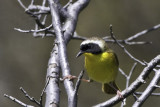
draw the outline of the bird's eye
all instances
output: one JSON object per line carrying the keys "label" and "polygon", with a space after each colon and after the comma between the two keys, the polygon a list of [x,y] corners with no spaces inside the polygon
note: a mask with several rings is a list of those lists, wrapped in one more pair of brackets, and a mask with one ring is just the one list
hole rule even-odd
{"label": "bird's eye", "polygon": [[91,49],[91,45],[83,45],[81,48],[82,51],[87,51],[85,50]]}
{"label": "bird's eye", "polygon": [[86,45],[86,49],[91,49],[91,45]]}

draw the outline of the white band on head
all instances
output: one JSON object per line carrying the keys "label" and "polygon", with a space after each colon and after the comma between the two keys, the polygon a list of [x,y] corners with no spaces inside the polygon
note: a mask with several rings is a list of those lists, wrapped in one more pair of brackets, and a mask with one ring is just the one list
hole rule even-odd
{"label": "white band on head", "polygon": [[99,46],[103,51],[105,46],[105,41],[104,41],[100,39],[95,38],[91,38],[91,39],[86,40],[81,43],[81,45],[90,44],[88,43],[93,43],[99,45]]}

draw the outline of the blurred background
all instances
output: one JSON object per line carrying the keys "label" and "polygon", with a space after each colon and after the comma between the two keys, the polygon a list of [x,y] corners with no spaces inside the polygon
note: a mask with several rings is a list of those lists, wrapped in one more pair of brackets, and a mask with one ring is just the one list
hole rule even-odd
{"label": "blurred background", "polygon": [[[21,86],[27,91],[29,95],[39,100],[40,95],[43,88],[45,84],[45,79],[47,66],[51,51],[53,47],[54,37],[35,38],[29,33],[21,33],[14,30],[14,27],[28,30],[34,28],[34,20],[29,15],[25,14],[23,9],[16,0],[0,0],[0,25],[1,23],[0,32],[0,107],[19,107],[21,106],[4,97],[3,95],[6,94],[13,96],[18,99],[19,99],[27,104],[34,104],[29,101],[25,97],[19,89]],[[112,24],[113,26],[113,31],[117,39],[124,39],[137,33],[145,29],[151,28],[153,26],[160,23],[160,1],[158,0],[150,1],[152,0],[91,0],[88,6],[81,13],[78,20],[77,29],[78,34],[84,36],[88,37],[95,36],[103,37],[109,34],[109,25]],[[148,62],[153,58],[160,53],[160,29],[149,33],[135,40],[138,41],[151,41],[153,44],[143,45],[126,46],[126,47],[132,55],[141,60],[144,60]],[[104,101],[114,96],[102,93],[101,88],[101,84],[95,82],[89,83],[82,82],[79,91],[79,98],[78,107],[89,107]],[[82,41],[76,40],[71,40],[68,46],[68,51],[67,51],[69,62],[71,69],[73,75],[78,75],[83,68],[84,60],[84,56],[76,59],[76,55],[79,50],[79,46]],[[122,68],[127,75],[131,68],[134,63],[116,44],[108,44],[117,54],[119,59],[121,69]],[[154,104],[154,107],[159,107],[160,103],[160,97],[151,96],[143,105],[145,107],[149,107]],[[66,107],[67,101],[66,93],[64,89],[63,83],[60,83],[61,93],[61,101],[60,103],[61,107]],[[125,78],[119,73],[116,81],[119,86],[122,90],[125,89]],[[139,75],[143,68],[142,66],[138,64],[135,71],[132,76],[131,82],[135,80],[138,75]],[[134,98],[131,96],[127,98],[127,103],[126,107],[130,107],[134,102]],[[22,0],[27,7],[31,0]],[[137,91],[143,91],[147,85],[146,83]],[[147,79],[147,83],[151,80],[154,74],[153,72],[150,76],[150,79]],[[41,5],[41,0],[37,0],[36,3]],[[160,88],[155,91],[160,93]],[[84,78],[88,78],[85,72]],[[120,107],[120,102],[119,104],[114,107]],[[60,1],[64,3],[64,0]]]}

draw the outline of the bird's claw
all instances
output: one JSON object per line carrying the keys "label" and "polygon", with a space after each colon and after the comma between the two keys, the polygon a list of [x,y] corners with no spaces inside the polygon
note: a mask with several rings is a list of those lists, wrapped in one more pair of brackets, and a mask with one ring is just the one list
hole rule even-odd
{"label": "bird's claw", "polygon": [[120,99],[123,99],[124,98],[121,92],[122,91],[117,90],[117,94]]}
{"label": "bird's claw", "polygon": [[77,77],[72,75],[68,75],[68,76],[63,77],[65,78],[60,78],[60,81],[65,81],[63,80],[68,79],[70,81],[74,79],[77,79]]}

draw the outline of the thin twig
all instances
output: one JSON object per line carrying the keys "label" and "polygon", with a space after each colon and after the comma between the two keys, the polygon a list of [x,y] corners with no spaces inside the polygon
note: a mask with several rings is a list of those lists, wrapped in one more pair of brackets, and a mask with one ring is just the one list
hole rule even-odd
{"label": "thin twig", "polygon": [[[160,88],[160,86],[158,85],[154,85],[154,87],[159,88]],[[158,72],[160,71],[155,71]]]}
{"label": "thin twig", "polygon": [[[118,40],[116,41],[123,44],[132,45],[139,45],[146,44],[150,44],[153,42],[148,42],[144,41],[134,42],[133,40],[137,38],[150,32],[156,30],[160,28],[160,24],[158,24],[149,29],[144,30],[138,33],[123,40]],[[102,38],[107,42],[110,42],[115,43],[115,40],[109,39],[108,37],[106,38],[107,37]]]}
{"label": "thin twig", "polygon": [[[78,79],[75,86],[73,94],[73,97],[72,98],[76,100],[74,100],[76,104],[78,101],[77,97],[79,88],[81,81],[82,78],[84,73],[84,70],[82,70],[78,77]],[[76,106],[75,105],[75,107],[76,107]]]}
{"label": "thin twig", "polygon": [[39,103],[40,101],[40,107],[42,107],[42,102],[43,96],[48,85],[50,80],[50,76],[49,78],[48,76],[47,81],[41,93]]}
{"label": "thin twig", "polygon": [[139,99],[138,98],[136,94],[135,95],[135,91],[132,95],[134,97],[135,101]]}
{"label": "thin twig", "polygon": [[31,0],[30,6],[31,5],[33,5],[35,1],[33,0]]}
{"label": "thin twig", "polygon": [[[45,15],[43,19],[42,24],[45,25],[45,22],[47,18],[47,15]],[[33,36],[35,37],[39,36],[39,33],[33,32]],[[46,0],[43,0],[42,4],[43,8],[44,6],[45,8]],[[42,39],[44,36],[48,36],[48,35],[46,31],[45,32],[42,36]],[[35,24],[35,30],[38,30],[38,24]],[[38,18],[41,19],[42,15],[38,15]],[[39,10],[39,12],[42,12],[42,10]],[[50,10],[49,9],[49,11],[50,11]]]}
{"label": "thin twig", "polygon": [[72,38],[74,39],[81,40],[86,40],[87,38],[88,37],[80,36],[78,35],[76,31],[75,31]]}
{"label": "thin twig", "polygon": [[[160,93],[151,93],[152,96],[160,96]],[[142,92],[135,92],[136,95],[142,95],[144,93]]]}
{"label": "thin twig", "polygon": [[119,67],[119,71],[126,79],[128,77],[126,73],[120,68]]}
{"label": "thin twig", "polygon": [[33,33],[33,37],[42,37],[42,38],[46,36],[47,37],[52,37],[56,36],[52,34],[40,33]]}
{"label": "thin twig", "polygon": [[150,32],[154,30],[156,30],[160,28],[160,24],[156,25],[149,29],[144,30],[126,39],[124,40],[127,41],[131,41],[137,38]]}
{"label": "thin twig", "polygon": [[[132,42],[125,41],[124,44],[131,45],[141,45],[148,44],[152,44],[152,42],[146,41],[144,41]],[[122,43],[123,43],[123,42],[122,41]]]}
{"label": "thin twig", "polygon": [[[150,44],[153,42],[143,41],[138,41],[136,42],[132,41],[132,42],[118,39],[117,41],[120,43],[127,45],[139,45]],[[84,40],[88,38],[86,37],[81,35],[81,36],[76,33],[78,32],[74,32],[74,33],[72,38],[78,40]],[[106,36],[102,38],[108,43],[116,43],[115,40],[111,39],[111,36]]]}
{"label": "thin twig", "polygon": [[30,5],[27,9],[26,11],[30,11],[31,13],[31,11],[35,12],[35,11],[39,10],[39,12],[50,13],[50,8],[48,7],[37,5]]}
{"label": "thin twig", "polygon": [[131,76],[133,72],[134,71],[137,64],[138,63],[134,63],[133,65],[127,78],[126,88],[128,88]]}
{"label": "thin twig", "polygon": [[[13,29],[23,33],[27,33],[36,32],[36,33],[40,32],[47,31],[52,28],[52,24],[50,25],[49,26],[42,29],[36,30],[30,29],[32,30],[23,30],[19,28],[15,28]],[[53,32],[53,31],[52,30],[52,32]]]}
{"label": "thin twig", "polygon": [[21,86],[20,89],[23,93],[25,96],[26,97],[31,101],[40,106],[40,102],[39,102],[33,97],[29,96],[29,95]]}
{"label": "thin twig", "polygon": [[22,8],[24,8],[25,11],[27,9],[24,5],[21,0],[18,0],[18,1]]}
{"label": "thin twig", "polygon": [[45,24],[47,17],[47,15],[45,15],[43,19],[42,24]]}
{"label": "thin twig", "polygon": [[[30,15],[34,18],[37,25],[41,28],[45,28],[45,25],[41,23],[40,18],[40,17],[36,15],[32,12],[27,9],[28,10],[25,10],[26,13]],[[40,16],[41,16],[41,15],[40,14]]]}
{"label": "thin twig", "polygon": [[[147,44],[151,44],[153,42],[143,41],[136,41],[138,42],[131,41],[133,42],[129,41],[125,41],[125,38],[124,40],[118,39],[117,40],[118,42],[122,44],[131,45],[138,45]],[[106,38],[104,40],[109,43],[117,43],[112,39],[107,39],[108,37],[107,38],[105,37],[102,38]]]}
{"label": "thin twig", "polygon": [[69,2],[62,8],[66,8],[65,9],[71,4],[72,4],[73,0],[69,0]]}
{"label": "thin twig", "polygon": [[113,34],[112,25],[110,25],[110,32],[111,36],[113,39],[118,45],[119,46],[120,46],[129,57],[135,61],[141,64],[142,65],[147,65],[145,63],[139,60],[132,55],[123,45],[118,42]]}
{"label": "thin twig", "polygon": [[[134,63],[130,71],[128,76],[126,78],[126,90],[128,87],[130,82],[131,76],[133,72],[134,71],[137,64],[138,63]],[[121,104],[121,107],[124,107],[126,104],[126,97]]]}
{"label": "thin twig", "polygon": [[82,70],[78,77],[78,79],[75,86],[74,90],[75,94],[77,94],[81,81],[82,78],[84,73],[84,70]]}
{"label": "thin twig", "polygon": [[35,106],[29,105],[28,105],[17,99],[13,97],[6,94],[4,94],[4,97],[6,97],[14,102],[15,102],[20,105],[24,107],[33,107]]}

